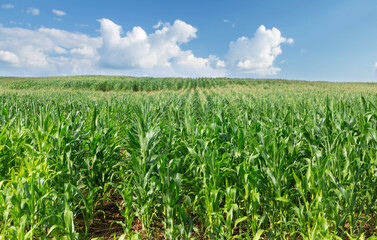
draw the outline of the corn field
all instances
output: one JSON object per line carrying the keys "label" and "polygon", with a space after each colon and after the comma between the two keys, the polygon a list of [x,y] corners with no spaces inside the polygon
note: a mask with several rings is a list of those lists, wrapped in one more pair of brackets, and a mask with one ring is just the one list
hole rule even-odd
{"label": "corn field", "polygon": [[[95,77],[69,77],[60,83],[53,79],[0,79],[0,239],[254,239],[375,239],[377,211],[377,84],[291,82],[282,80],[202,79],[134,79]],[[101,230],[95,229],[95,222],[108,220],[105,207],[112,203],[119,217]],[[97,89],[91,86],[99,86],[105,82],[107,87]]]}

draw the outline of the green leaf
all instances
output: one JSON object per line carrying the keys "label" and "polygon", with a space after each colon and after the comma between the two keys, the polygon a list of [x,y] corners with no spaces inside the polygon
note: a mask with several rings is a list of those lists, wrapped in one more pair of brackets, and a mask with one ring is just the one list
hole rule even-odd
{"label": "green leaf", "polygon": [[289,200],[287,198],[283,197],[277,197],[276,200],[278,201],[285,202],[289,202]]}
{"label": "green leaf", "polygon": [[253,238],[253,240],[259,240],[264,231],[265,230],[259,229],[256,234]]}
{"label": "green leaf", "polygon": [[237,225],[242,222],[246,220],[247,218],[247,216],[243,216],[245,217],[239,218],[235,221],[234,227],[235,229]]}

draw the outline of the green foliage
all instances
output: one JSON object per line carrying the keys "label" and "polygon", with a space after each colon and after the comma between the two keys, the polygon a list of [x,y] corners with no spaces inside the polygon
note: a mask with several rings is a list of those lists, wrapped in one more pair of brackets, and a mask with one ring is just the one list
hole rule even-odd
{"label": "green foliage", "polygon": [[[0,84],[3,88],[0,98],[0,239],[89,239],[91,222],[102,212],[103,199],[110,201],[118,196],[116,203],[124,221],[118,221],[124,232],[120,239],[154,238],[162,232],[167,239],[194,239],[201,235],[208,239],[365,239],[376,231],[377,183],[377,96],[369,90],[375,85],[290,82],[279,80],[214,79],[141,79],[126,77],[81,76],[50,79],[1,79]],[[137,221],[143,226],[139,229],[132,228]],[[43,89],[57,89],[49,94]],[[82,220],[84,226],[80,227],[78,219]],[[13,89],[28,89],[20,92]]]}

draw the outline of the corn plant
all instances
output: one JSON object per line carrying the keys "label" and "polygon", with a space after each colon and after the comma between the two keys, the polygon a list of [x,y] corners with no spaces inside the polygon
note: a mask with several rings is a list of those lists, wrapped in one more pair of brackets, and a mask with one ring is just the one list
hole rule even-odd
{"label": "corn plant", "polygon": [[311,239],[373,239],[377,224],[377,110],[376,84],[335,83],[276,80],[219,78],[215,79],[143,78],[104,76],[81,76],[50,78],[0,78],[0,239],[90,239],[96,223],[107,217],[105,203],[115,205],[123,219],[112,223],[123,227],[116,235],[124,239],[156,238],[177,239]]}

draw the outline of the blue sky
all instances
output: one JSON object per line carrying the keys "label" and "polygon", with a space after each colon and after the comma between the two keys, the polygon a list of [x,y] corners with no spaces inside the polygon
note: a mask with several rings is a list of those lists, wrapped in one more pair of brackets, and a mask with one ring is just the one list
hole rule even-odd
{"label": "blue sky", "polygon": [[276,78],[329,81],[377,81],[377,2],[372,0],[351,0],[311,1],[299,0],[273,1],[269,0],[259,1],[224,0],[212,1],[94,1],[82,0],[78,1],[36,0],[0,0],[0,76],[39,76],[93,74],[117,75],[198,77],[203,76],[228,77]]}

